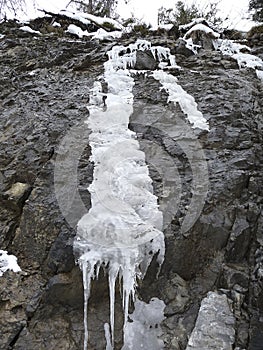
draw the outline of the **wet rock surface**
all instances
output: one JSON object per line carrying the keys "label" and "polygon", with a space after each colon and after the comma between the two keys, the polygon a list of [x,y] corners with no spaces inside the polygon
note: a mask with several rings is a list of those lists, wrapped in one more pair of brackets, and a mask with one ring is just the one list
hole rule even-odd
{"label": "wet rock surface", "polygon": [[[191,133],[188,143],[182,143],[186,136],[179,133],[172,138],[168,131],[170,126],[187,124],[180,108],[167,102],[167,94],[153,78],[140,73],[134,76],[134,111],[129,125],[137,134],[142,148],[145,152],[155,192],[161,204],[167,202],[166,257],[157,280],[155,263],[151,266],[144,282],[138,288],[139,297],[148,302],[153,296],[164,300],[166,318],[162,325],[165,349],[217,349],[217,334],[208,331],[211,343],[206,348],[204,339],[199,339],[200,343],[189,342],[190,337],[200,326],[202,300],[206,301],[208,292],[214,292],[223,303],[229,305],[227,321],[220,320],[223,334],[231,327],[231,343],[235,349],[260,349],[263,336],[262,312],[263,308],[262,279],[263,272],[262,201],[262,132],[263,88],[254,71],[247,69],[239,70],[235,60],[216,51],[202,50],[194,56],[179,49],[176,58],[183,70],[174,72],[185,91],[194,96],[200,110],[209,122],[210,132],[196,130]],[[88,39],[80,41],[69,35],[41,30],[44,34],[36,36],[18,30],[19,25],[14,22],[0,24],[0,68],[1,145],[0,152],[0,246],[18,257],[21,273],[6,272],[0,281],[0,349],[30,350],[45,349],[81,349],[83,342],[83,306],[82,275],[75,263],[72,247],[77,222],[84,212],[77,211],[79,198],[75,192],[75,187],[87,211],[90,206],[90,197],[86,187],[92,182],[93,166],[89,159],[88,131],[83,134],[84,122],[88,117],[87,103],[93,83],[103,72],[103,64],[107,58],[106,53],[116,42],[99,42]],[[181,233],[181,225],[191,204],[193,177],[193,169],[185,145],[195,140],[201,144],[208,167],[209,188],[201,215],[187,233]],[[98,281],[94,282],[91,293],[89,318],[90,330],[90,349],[105,349],[104,323],[109,321],[107,278],[102,273]],[[122,316],[120,296],[116,292],[116,350],[122,347]],[[170,47],[172,52],[177,52],[174,40],[166,36],[154,36],[151,43]],[[156,65],[152,58],[141,55],[137,69],[153,69]],[[76,166],[77,185],[69,185],[67,175]],[[179,194],[176,202],[170,201],[168,190]],[[121,44],[127,45],[136,37],[119,39]],[[61,208],[60,197],[66,198],[69,208]],[[34,30],[40,30],[40,25],[35,22]],[[215,303],[211,303],[211,307],[222,308]],[[60,170],[56,178],[53,172]],[[76,146],[75,137],[79,138]]]}

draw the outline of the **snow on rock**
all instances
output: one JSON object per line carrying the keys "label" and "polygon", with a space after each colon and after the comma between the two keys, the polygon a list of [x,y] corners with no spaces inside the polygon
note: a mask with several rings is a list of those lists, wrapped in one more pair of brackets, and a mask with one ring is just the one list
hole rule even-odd
{"label": "snow on rock", "polygon": [[194,26],[194,25],[202,23],[206,23],[206,22],[205,18],[197,18],[195,19],[189,23],[185,24],[186,25],[181,25],[179,26],[179,30],[188,30]]}
{"label": "snow on rock", "polygon": [[93,38],[91,39],[97,39],[101,40],[110,39],[119,38],[122,36],[122,32],[120,31],[116,31],[108,32],[101,28],[100,28],[95,32],[89,32],[86,30],[84,31],[79,27],[73,24],[70,24],[68,27],[67,32],[79,36],[77,37],[81,38],[84,36],[89,36]]}
{"label": "snow on rock", "polygon": [[188,25],[182,26],[179,27],[182,29],[187,30],[187,31],[182,39],[185,41],[186,45],[187,48],[191,50],[194,54],[197,54],[200,48],[203,47],[207,49],[211,49],[215,48],[214,40],[218,38],[219,40],[220,34],[216,32],[208,26],[205,20],[201,18],[202,19],[196,19],[198,20],[192,22]]}
{"label": "snow on rock", "polygon": [[171,30],[173,28],[174,24],[170,23],[171,24],[160,24],[159,23],[158,28],[163,29],[167,31]]}
{"label": "snow on rock", "polygon": [[94,33],[92,33],[93,35],[93,39],[97,39],[101,40],[110,39],[121,38],[121,37],[123,33],[120,31],[114,31],[108,32],[105,30],[101,28]]}
{"label": "snow on rock", "polygon": [[63,10],[58,13],[59,15],[63,15],[73,19],[81,22],[86,25],[92,23],[90,22],[96,23],[100,26],[105,25],[103,24],[107,23],[111,24],[113,28],[120,30],[123,30],[124,28],[120,23],[113,19],[106,17],[101,17],[92,15],[87,13],[79,12],[75,12],[67,11]]}
{"label": "snow on rock", "polygon": [[187,38],[189,39],[183,39],[185,43],[185,47],[192,51],[194,54],[198,54],[199,49],[200,51],[201,45],[194,44],[192,38]]}
{"label": "snow on rock", "polygon": [[169,94],[168,101],[171,101],[175,103],[179,103],[180,106],[183,112],[186,114],[187,118],[194,128],[199,128],[205,130],[209,130],[209,125],[207,121],[204,117],[202,113],[197,109],[197,104],[194,99],[194,97],[188,94],[178,83],[177,78],[161,70],[157,70],[159,71],[154,71],[153,76],[156,80],[159,80],[163,87]]}
{"label": "snow on rock", "polygon": [[232,40],[226,39],[219,39],[215,41],[216,46],[217,50],[218,48],[223,54],[232,56],[230,55],[236,54],[241,52],[246,51],[250,52],[251,50],[248,46],[238,43],[237,43]]}
{"label": "snow on rock", "polygon": [[34,34],[38,34],[40,35],[42,34],[38,31],[33,30],[31,27],[27,26],[23,26],[19,28],[20,30],[30,33]]}
{"label": "snow on rock", "polygon": [[261,80],[262,80],[263,83],[263,70],[256,70],[257,77]]}
{"label": "snow on rock", "polygon": [[3,39],[5,36],[6,35],[0,34],[0,39]]}
{"label": "snow on rock", "polygon": [[61,27],[61,24],[57,22],[55,22],[51,25],[54,27]]}
{"label": "snow on rock", "polygon": [[206,298],[203,299],[195,325],[187,345],[186,350],[205,350],[218,349],[231,350],[235,341],[235,318],[230,306],[230,302],[226,296],[227,295],[221,295],[215,292],[209,292]]}
{"label": "snow on rock", "polygon": [[0,251],[0,277],[8,270],[13,270],[11,271],[17,272],[21,271],[21,269],[17,263],[17,258],[13,255],[9,255],[7,251],[1,250]]}
{"label": "snow on rock", "polygon": [[70,24],[68,27],[68,28],[66,32],[76,35],[80,38],[82,38],[84,36],[88,36],[93,35],[88,32],[89,31],[84,31],[79,27],[73,24]]}
{"label": "snow on rock", "polygon": [[[237,43],[231,40],[221,40],[219,39],[214,41],[218,49],[225,55],[231,56],[232,57],[237,60],[240,69],[243,68],[250,68],[254,69],[259,68],[259,73],[263,68],[263,61],[258,57],[254,55],[248,53],[242,52],[245,51],[250,52],[251,50],[248,46]],[[262,75],[257,73],[258,79]]]}
{"label": "snow on rock", "polygon": [[255,69],[256,68],[262,68],[263,70],[263,62],[259,57],[249,54],[242,53],[238,53],[231,56],[237,60],[239,67],[240,68],[244,68],[246,67]]}
{"label": "snow on rock", "polygon": [[127,322],[124,331],[124,345],[121,350],[136,350],[140,349],[145,350],[162,350],[164,347],[164,342],[160,338],[162,331],[160,327],[161,322],[165,319],[164,314],[165,303],[157,298],[152,298],[148,304],[140,300],[136,300],[134,304],[134,312],[128,316],[132,322]]}
{"label": "snow on rock", "polygon": [[190,37],[191,33],[195,32],[196,31],[200,31],[210,35],[211,38],[215,39],[220,37],[220,35],[221,34],[217,33],[209,27],[201,23],[197,23],[199,24],[196,24],[188,30],[184,37],[186,39]]}

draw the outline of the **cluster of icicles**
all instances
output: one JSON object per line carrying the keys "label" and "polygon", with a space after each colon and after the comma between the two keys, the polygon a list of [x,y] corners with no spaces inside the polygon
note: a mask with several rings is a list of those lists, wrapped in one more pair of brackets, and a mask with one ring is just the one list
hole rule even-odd
{"label": "cluster of icicles", "polygon": [[[103,78],[108,83],[108,91],[105,106],[105,95],[102,91],[102,87],[99,81],[95,82],[91,95],[89,109],[90,115],[87,121],[88,126],[91,131],[90,144],[92,151],[91,159],[94,163],[93,183],[88,188],[91,195],[91,208],[87,214],[82,217],[78,224],[77,236],[74,245],[79,264],[83,272],[84,294],[84,326],[85,330],[84,349],[87,350],[88,338],[87,310],[92,278],[98,278],[101,267],[107,270],[108,277],[110,300],[110,326],[106,323],[105,330],[107,345],[107,350],[114,349],[114,312],[116,279],[122,284],[122,295],[124,315],[124,334],[128,319],[128,311],[129,303],[134,301],[137,281],[143,279],[154,256],[157,256],[157,261],[161,267],[165,252],[164,237],[162,232],[163,216],[158,207],[157,198],[153,193],[152,183],[145,160],[145,155],[139,148],[135,133],[128,129],[129,118],[133,111],[133,97],[132,90],[134,83],[129,68],[133,68],[136,62],[136,50],[149,50],[161,62],[167,60],[166,66],[175,66],[175,60],[168,49],[160,47],[152,47],[148,41],[139,40],[134,44],[127,46],[115,46],[108,53],[109,58],[105,65],[105,72]],[[169,93],[170,84],[178,88],[176,78],[162,71],[157,70],[154,77],[162,83],[167,82],[166,88]],[[177,92],[173,91],[175,101],[189,99],[189,95],[180,88]],[[200,119],[195,102],[190,99],[191,109],[193,116]],[[202,125],[207,128],[206,120],[201,120]]]}

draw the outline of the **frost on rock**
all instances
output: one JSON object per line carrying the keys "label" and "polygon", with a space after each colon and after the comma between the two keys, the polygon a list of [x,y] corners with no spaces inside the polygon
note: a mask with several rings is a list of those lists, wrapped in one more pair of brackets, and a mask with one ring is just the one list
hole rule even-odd
{"label": "frost on rock", "polygon": [[7,251],[1,250],[0,251],[0,277],[8,270],[13,270],[11,271],[17,272],[21,271],[21,269],[17,263],[17,258],[13,255],[9,255]]}
{"label": "frost on rock", "polygon": [[191,124],[192,123],[194,128],[199,128],[205,130],[209,130],[209,126],[207,121],[204,117],[202,113],[197,109],[197,104],[194,99],[194,97],[188,94],[177,82],[177,78],[161,70],[157,71],[154,71],[153,76],[156,80],[159,80],[163,87],[169,94],[168,101],[171,101],[175,103],[179,103],[180,106],[183,112],[187,115],[187,118]]}
{"label": "frost on rock", "polygon": [[[110,91],[103,95],[100,83],[96,81],[90,100],[90,114],[87,124],[91,131],[90,144],[92,151],[91,159],[94,163],[93,183],[88,187],[91,194],[91,210],[78,222],[77,236],[74,244],[75,252],[79,257],[78,262],[83,272],[83,278],[85,302],[84,316],[85,330],[85,342],[84,349],[87,349],[88,334],[87,311],[91,280],[98,277],[99,271],[102,266],[107,268],[109,282],[110,304],[110,327],[106,334],[110,334],[110,343],[107,348],[114,347],[114,320],[115,288],[116,279],[122,280],[122,292],[124,315],[124,328],[127,322],[129,301],[134,299],[137,280],[143,278],[155,254],[157,254],[157,262],[161,265],[164,258],[164,237],[162,232],[163,218],[157,204],[157,198],[153,193],[152,183],[145,160],[145,155],[140,149],[134,133],[128,129],[129,118],[133,110],[132,104],[133,100],[132,89],[135,82],[126,68],[134,64],[136,47],[148,47],[148,43],[142,41],[130,46],[130,51],[121,56],[121,52],[125,51],[124,47],[116,46],[108,53],[109,59],[105,64],[105,72],[104,77]],[[106,98],[107,107],[102,104],[104,95]]]}
{"label": "frost on rock", "polygon": [[227,295],[221,295],[215,292],[209,292],[206,298],[203,299],[196,322],[195,327],[190,337],[186,350],[209,350],[216,349],[232,350],[235,339],[235,318],[230,307],[230,302],[226,296]]}
{"label": "frost on rock", "polygon": [[128,316],[132,322],[127,322],[124,331],[124,345],[121,350],[136,350],[140,349],[145,350],[162,350],[164,347],[164,343],[160,338],[162,334],[160,327],[161,322],[165,319],[164,314],[165,303],[157,298],[152,298],[149,304],[142,301],[136,300],[134,304],[134,312]]}

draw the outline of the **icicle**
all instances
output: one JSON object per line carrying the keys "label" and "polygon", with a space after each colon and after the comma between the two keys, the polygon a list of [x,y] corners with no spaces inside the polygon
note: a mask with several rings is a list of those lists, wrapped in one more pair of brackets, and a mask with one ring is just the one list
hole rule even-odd
{"label": "icicle", "polygon": [[112,263],[114,264],[110,264],[108,275],[109,275],[109,283],[110,303],[110,317],[111,337],[111,341],[113,347],[114,345],[114,319],[115,311],[114,313],[115,307],[115,289],[116,279],[118,275],[120,266],[116,263]]}
{"label": "icicle", "polygon": [[83,273],[83,277],[84,295],[84,350],[87,350],[88,336],[88,302],[90,294],[91,273],[91,269],[89,272],[88,270],[88,261],[84,260],[85,261],[80,262]]}
{"label": "icicle", "polygon": [[110,328],[108,323],[106,323],[104,324],[104,328],[106,343],[106,350],[113,350],[113,348],[111,344]]}

